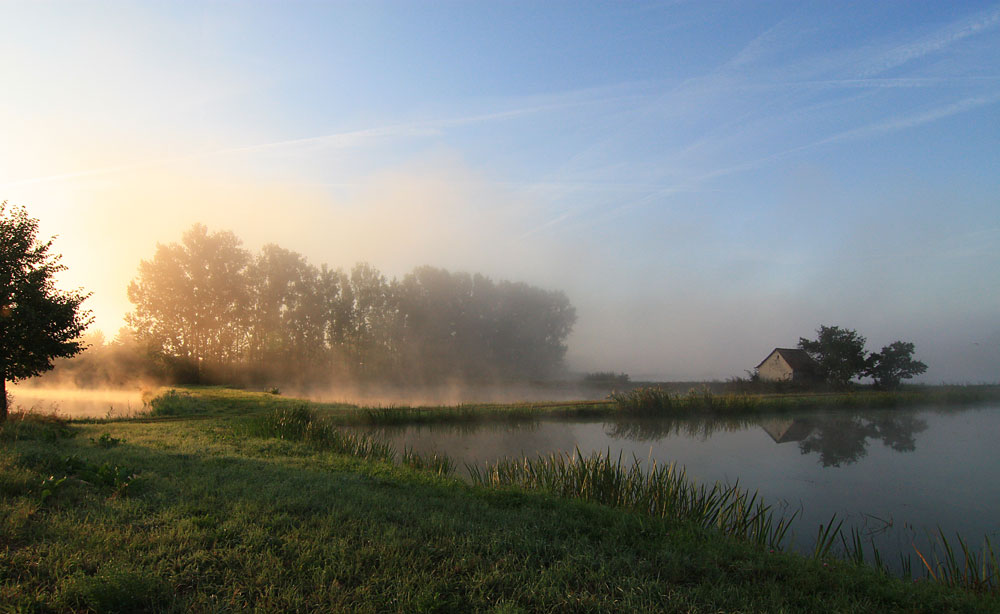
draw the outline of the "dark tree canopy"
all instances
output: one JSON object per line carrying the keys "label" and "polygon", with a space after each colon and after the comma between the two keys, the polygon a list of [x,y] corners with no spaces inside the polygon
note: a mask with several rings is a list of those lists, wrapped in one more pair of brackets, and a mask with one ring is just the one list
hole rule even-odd
{"label": "dark tree canopy", "polygon": [[52,241],[38,242],[38,220],[30,217],[22,206],[9,209],[5,200],[0,206],[0,383],[0,422],[7,417],[6,382],[32,377],[52,368],[52,359],[72,356],[84,349],[79,337],[91,322],[90,313],[81,309],[82,302],[90,295],[79,292],[64,292],[54,287],[53,275],[65,269],[59,262],[61,256],[50,253]]}
{"label": "dark tree canopy", "polygon": [[897,341],[882,348],[880,352],[873,353],[868,357],[864,371],[864,375],[872,377],[877,387],[887,389],[893,389],[899,386],[901,379],[909,379],[926,371],[928,366],[919,360],[913,360],[914,346],[912,342]]}
{"label": "dark tree canopy", "polygon": [[830,385],[840,388],[846,387],[851,380],[861,375],[866,365],[864,345],[867,340],[855,331],[834,326],[821,326],[817,331],[816,341],[800,337],[798,347],[807,352],[818,364],[820,376]]}

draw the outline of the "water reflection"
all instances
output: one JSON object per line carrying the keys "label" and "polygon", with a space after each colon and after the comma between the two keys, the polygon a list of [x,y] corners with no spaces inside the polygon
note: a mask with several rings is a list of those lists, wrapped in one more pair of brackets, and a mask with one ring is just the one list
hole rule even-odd
{"label": "water reflection", "polygon": [[704,442],[717,433],[743,431],[758,424],[758,420],[743,418],[723,418],[719,417],[707,418],[644,417],[640,418],[616,418],[612,421],[604,423],[607,436],[616,439],[651,442],[671,437],[695,438]]}
{"label": "water reflection", "polygon": [[820,463],[825,467],[838,467],[844,464],[852,464],[867,455],[869,440],[881,440],[884,445],[897,452],[913,452],[916,448],[915,435],[927,429],[927,422],[910,415],[888,417],[866,418],[858,416],[839,418],[827,418],[816,420],[811,425],[811,432],[798,443],[802,454],[818,453]]}
{"label": "water reflection", "polygon": [[929,553],[938,529],[977,540],[985,534],[995,543],[1000,542],[995,510],[1000,509],[1000,464],[996,463],[995,433],[1000,432],[1000,406],[954,409],[905,409],[870,411],[815,411],[743,418],[683,418],[542,419],[536,422],[408,425],[377,430],[399,450],[410,448],[420,453],[436,452],[451,455],[461,472],[465,464],[481,466],[499,459],[561,452],[604,453],[664,465],[675,462],[685,467],[689,477],[700,484],[739,483],[785,514],[799,513],[790,536],[791,547],[808,551],[814,544],[817,527],[835,514],[845,521],[844,530],[858,529],[869,540],[877,538],[879,551],[890,562],[912,554],[914,545]]}
{"label": "water reflection", "polygon": [[927,429],[927,422],[911,414],[892,413],[874,414],[869,412],[862,414],[821,414],[792,418],[725,418],[721,417],[675,418],[648,418],[616,419],[605,424],[605,434],[614,439],[651,442],[673,437],[695,438],[704,442],[717,434],[743,431],[759,426],[778,444],[797,442],[802,455],[817,454],[819,463],[824,467],[838,467],[855,463],[867,455],[870,441],[880,441],[895,452],[912,452],[917,448],[915,435]]}
{"label": "water reflection", "polygon": [[802,455],[818,454],[820,464],[825,467],[838,467],[856,462],[867,455],[870,440],[880,440],[884,445],[897,452],[913,452],[916,448],[915,435],[927,429],[927,421],[908,414],[880,415],[835,415],[807,417],[792,419],[775,419],[763,421],[760,425],[776,443],[797,442]]}

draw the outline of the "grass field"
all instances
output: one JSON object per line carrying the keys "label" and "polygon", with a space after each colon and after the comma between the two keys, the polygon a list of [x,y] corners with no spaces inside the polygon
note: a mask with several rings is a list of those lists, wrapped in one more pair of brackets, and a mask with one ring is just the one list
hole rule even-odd
{"label": "grass field", "polygon": [[[510,487],[473,486],[447,476],[433,463],[395,464],[380,450],[333,442],[333,431],[291,436],[297,425],[258,428],[273,416],[302,410],[304,402],[273,395],[212,388],[180,391],[154,402],[155,417],[137,420],[64,423],[55,419],[13,417],[0,431],[0,612],[266,611],[437,612],[472,611],[505,612],[985,612],[1000,611],[999,597],[926,581],[903,581],[848,562],[786,554],[723,535],[694,521],[652,517],[633,511]],[[461,409],[358,408],[320,404],[307,407],[332,422],[399,420],[416,413],[435,420],[452,411],[460,420],[529,419],[531,411],[616,411],[610,404],[482,407]]]}

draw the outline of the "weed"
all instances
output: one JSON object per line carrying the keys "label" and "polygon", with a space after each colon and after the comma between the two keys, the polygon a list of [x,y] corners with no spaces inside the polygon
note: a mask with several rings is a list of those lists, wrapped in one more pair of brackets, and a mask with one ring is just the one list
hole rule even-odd
{"label": "weed", "polygon": [[122,498],[128,495],[131,488],[138,478],[138,473],[131,469],[107,462],[99,464],[89,463],[76,456],[72,455],[63,458],[56,464],[56,474],[63,474],[62,478],[55,478],[55,474],[43,481],[41,497],[43,502],[56,494],[57,490],[70,476],[84,483],[109,489],[111,498]]}
{"label": "weed", "polygon": [[43,480],[41,485],[40,502],[44,504],[48,499],[52,497],[67,480],[69,476],[64,476],[60,478],[56,478],[55,476],[50,476]]}
{"label": "weed", "polygon": [[96,446],[105,449],[110,449],[124,442],[124,440],[119,438],[115,438],[110,435],[110,433],[105,432],[98,438],[90,438],[90,441]]}

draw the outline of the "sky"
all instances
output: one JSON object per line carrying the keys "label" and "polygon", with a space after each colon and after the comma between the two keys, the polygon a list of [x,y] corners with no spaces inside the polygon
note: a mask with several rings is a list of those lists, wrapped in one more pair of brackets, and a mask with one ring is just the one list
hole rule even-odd
{"label": "sky", "polygon": [[928,382],[1000,382],[1000,4],[993,2],[764,2],[0,2],[0,200],[27,207],[69,267],[59,283],[88,290],[97,327],[112,336],[131,307],[125,292],[141,261],[195,223],[236,233],[252,251],[272,242],[338,268],[366,260],[392,277],[426,264],[565,291],[579,313],[566,357],[574,371],[615,370],[639,378],[706,379],[745,376],[775,347],[791,347],[823,325],[856,329],[873,352],[898,339],[914,342]]}

